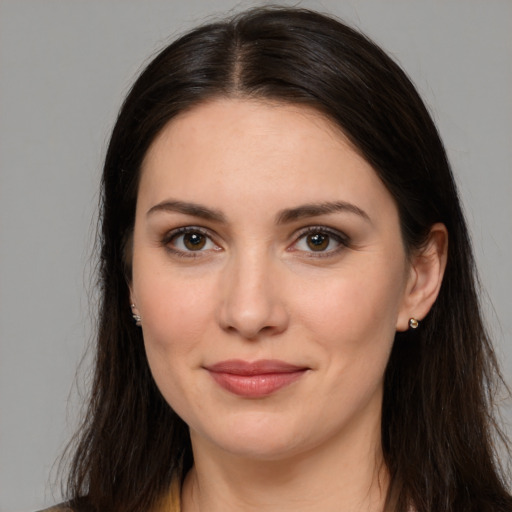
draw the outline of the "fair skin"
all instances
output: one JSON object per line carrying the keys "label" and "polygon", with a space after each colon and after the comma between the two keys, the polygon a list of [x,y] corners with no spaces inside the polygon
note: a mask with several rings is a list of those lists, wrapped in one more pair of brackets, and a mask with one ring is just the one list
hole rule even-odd
{"label": "fair skin", "polygon": [[443,225],[434,225],[428,244],[421,252],[407,255],[403,247],[396,204],[374,171],[329,121],[312,110],[303,107],[235,99],[219,99],[200,105],[170,121],[152,144],[143,163],[134,229],[131,298],[140,317],[148,359],[155,381],[166,400],[189,426],[195,460],[182,489],[182,511],[382,511],[388,478],[382,459],[380,429],[383,377],[396,330],[407,330],[409,317],[423,319],[437,296],[445,264],[447,236]]}

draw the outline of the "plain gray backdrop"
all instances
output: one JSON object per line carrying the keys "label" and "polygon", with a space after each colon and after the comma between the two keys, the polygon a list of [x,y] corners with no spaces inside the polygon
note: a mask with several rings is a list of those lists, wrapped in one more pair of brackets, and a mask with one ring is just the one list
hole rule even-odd
{"label": "plain gray backdrop", "polygon": [[[94,298],[89,275],[100,169],[109,132],[122,99],[144,61],[172,37],[211,16],[266,2],[186,0],[0,0],[0,453],[0,511],[34,510],[60,499],[50,477],[52,466],[74,426],[80,397],[72,389],[77,366],[91,335],[89,301]],[[472,232],[483,284],[490,298],[486,308],[508,382],[512,382],[512,266],[512,36],[512,2],[508,0],[391,0],[303,1],[298,4],[338,15],[370,35],[399,61],[419,88],[439,127],[453,165]],[[87,380],[87,368],[84,364],[79,383]]]}

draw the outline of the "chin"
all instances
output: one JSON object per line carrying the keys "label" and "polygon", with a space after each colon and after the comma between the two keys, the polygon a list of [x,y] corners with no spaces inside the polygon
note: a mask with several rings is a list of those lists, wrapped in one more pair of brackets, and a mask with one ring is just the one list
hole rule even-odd
{"label": "chin", "polygon": [[280,460],[297,454],[303,449],[307,451],[307,447],[303,446],[302,431],[293,421],[288,424],[281,419],[277,421],[273,415],[250,414],[243,418],[237,417],[227,425],[218,425],[218,429],[200,432],[190,433],[193,437],[197,436],[201,438],[207,439],[208,443],[214,445],[219,449],[234,456],[256,460],[267,461]]}

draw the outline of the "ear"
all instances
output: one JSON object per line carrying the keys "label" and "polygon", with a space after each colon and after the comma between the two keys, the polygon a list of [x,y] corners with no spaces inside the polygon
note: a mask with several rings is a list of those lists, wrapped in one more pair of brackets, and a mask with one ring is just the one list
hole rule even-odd
{"label": "ear", "polygon": [[437,223],[432,226],[425,244],[411,255],[409,274],[404,294],[404,299],[398,317],[396,327],[397,331],[406,331],[409,327],[409,319],[414,318],[421,321],[427,314],[436,300],[440,289],[446,266],[448,243],[448,233],[444,224]]}

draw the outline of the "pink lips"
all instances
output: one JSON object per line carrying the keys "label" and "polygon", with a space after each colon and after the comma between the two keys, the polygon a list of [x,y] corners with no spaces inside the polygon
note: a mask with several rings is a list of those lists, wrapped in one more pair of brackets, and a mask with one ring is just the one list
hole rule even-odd
{"label": "pink lips", "polygon": [[228,360],[206,367],[215,381],[222,387],[228,391],[237,395],[250,398],[257,398],[267,396],[296,381],[305,373],[308,368],[304,367],[300,367],[277,360],[261,360],[253,362],[248,362],[240,360]]}

